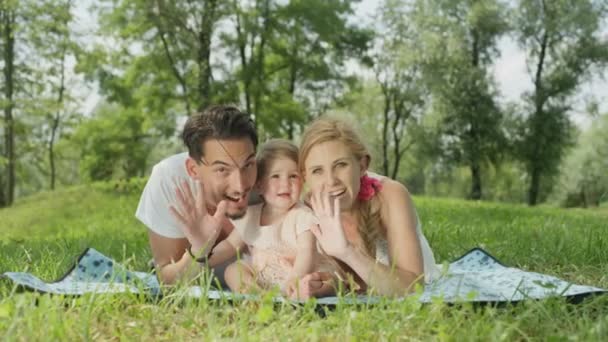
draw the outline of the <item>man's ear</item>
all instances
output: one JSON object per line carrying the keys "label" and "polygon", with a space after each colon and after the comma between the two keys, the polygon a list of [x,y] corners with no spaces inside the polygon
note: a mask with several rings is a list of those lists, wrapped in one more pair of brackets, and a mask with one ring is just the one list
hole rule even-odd
{"label": "man's ear", "polygon": [[188,175],[192,178],[198,179],[200,177],[199,172],[199,166],[196,161],[193,158],[189,157],[186,160],[186,168]]}
{"label": "man's ear", "polygon": [[371,162],[371,156],[369,155],[365,155],[364,157],[360,159],[360,170],[362,175],[367,171]]}

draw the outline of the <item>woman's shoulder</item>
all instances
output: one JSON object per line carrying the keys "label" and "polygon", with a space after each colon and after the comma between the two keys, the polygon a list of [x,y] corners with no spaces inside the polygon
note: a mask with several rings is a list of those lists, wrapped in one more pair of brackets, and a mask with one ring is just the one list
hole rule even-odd
{"label": "woman's shoulder", "polygon": [[377,194],[380,200],[380,213],[383,220],[393,216],[396,214],[410,213],[414,212],[412,199],[410,194],[405,185],[388,177],[383,177],[382,185]]}
{"label": "woman's shoulder", "polygon": [[389,200],[396,198],[403,198],[404,196],[409,199],[410,194],[405,185],[391,178],[370,172],[368,173],[370,177],[376,179],[380,182],[381,186],[377,191],[377,193],[380,197],[384,199]]}

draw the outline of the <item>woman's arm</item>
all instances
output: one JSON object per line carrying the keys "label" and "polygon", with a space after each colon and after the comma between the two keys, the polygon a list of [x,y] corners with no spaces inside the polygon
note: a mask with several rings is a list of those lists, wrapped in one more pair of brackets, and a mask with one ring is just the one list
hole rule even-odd
{"label": "woman's arm", "polygon": [[421,249],[416,230],[416,216],[409,193],[403,185],[393,180],[388,179],[383,183],[383,187],[379,194],[381,201],[380,213],[382,222],[386,230],[390,258],[392,265],[385,266],[356,248],[350,248],[342,260],[354,270],[365,282],[369,288],[383,295],[404,295],[413,291],[416,283],[421,283],[424,277],[423,263]]}
{"label": "woman's arm", "polygon": [[335,201],[332,209],[329,198],[321,196],[313,197],[313,206],[321,222],[319,228],[313,230],[326,252],[349,266],[366,283],[367,287],[381,295],[392,296],[399,296],[407,294],[413,291],[415,284],[420,282],[423,277],[423,265],[421,252],[415,226],[416,222],[414,211],[409,194],[403,185],[391,180],[386,180],[380,193],[382,206],[380,214],[385,227],[389,246],[389,254],[393,265],[387,266],[376,262],[375,258],[369,255],[346,240],[339,214],[336,214],[336,208],[339,212],[339,201]]}

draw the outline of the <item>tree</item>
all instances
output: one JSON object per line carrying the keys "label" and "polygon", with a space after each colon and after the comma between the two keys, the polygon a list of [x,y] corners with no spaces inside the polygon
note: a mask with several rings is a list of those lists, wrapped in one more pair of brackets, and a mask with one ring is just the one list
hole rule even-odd
{"label": "tree", "polygon": [[277,10],[279,6],[275,1],[267,0],[257,0],[248,6],[237,0],[233,0],[232,4],[235,32],[235,36],[224,35],[224,40],[228,46],[236,46],[240,63],[240,72],[238,77],[242,84],[246,112],[253,114],[257,125],[257,115],[263,112],[261,100],[264,92],[266,73],[265,74],[266,55],[268,48],[268,42],[276,32]]}
{"label": "tree", "polygon": [[49,173],[50,190],[55,189],[57,177],[57,163],[55,146],[61,134],[62,129],[75,118],[75,112],[70,108],[75,102],[68,84],[78,84],[68,64],[68,58],[73,58],[79,49],[72,38],[69,25],[72,20],[71,12],[73,5],[72,0],[67,0],[59,2],[39,2],[37,11],[48,15],[41,16],[37,23],[38,27],[29,34],[28,39],[35,51],[38,59],[38,67],[36,71],[40,78],[45,80],[35,98],[29,106],[28,111],[42,114],[42,120],[34,124],[33,131],[39,134],[46,148],[46,152],[48,156],[48,164],[44,164],[44,174]]}
{"label": "tree", "polygon": [[417,48],[420,37],[411,23],[403,18],[408,16],[411,9],[405,1],[388,0],[380,8],[379,18],[383,24],[376,35],[377,39],[376,53],[373,58],[375,75],[381,89],[384,100],[382,118],[382,173],[396,180],[403,156],[414,142],[411,134],[407,134],[408,126],[416,126],[420,122],[425,110],[428,93],[424,85],[421,65],[421,51]]}
{"label": "tree", "polygon": [[344,67],[346,59],[362,55],[371,39],[371,32],[348,23],[346,16],[352,13],[352,1],[295,1],[283,2],[267,0],[257,0],[247,4],[240,1],[233,2],[235,31],[233,35],[227,34],[223,36],[227,49],[241,63],[237,75],[240,81],[246,108],[255,115],[257,126],[262,136],[283,136],[293,139],[302,125],[314,115],[309,113],[321,112],[329,108],[329,104],[333,102],[350,83],[351,78],[345,76]]}
{"label": "tree", "polygon": [[287,103],[289,112],[283,112],[281,106],[274,111],[268,112],[268,120],[275,120],[280,123],[279,132],[291,139],[304,124],[330,108],[331,104],[343,94],[354,79],[346,75],[345,62],[350,58],[360,61],[361,57],[365,55],[373,35],[372,31],[348,22],[347,16],[353,13],[352,5],[356,1],[324,0],[314,0],[302,1],[292,0],[280,10],[280,20],[278,29],[281,34],[270,43],[272,48],[274,58],[269,61],[269,68],[273,73],[273,77],[268,77],[270,82],[268,103],[277,103],[282,98],[292,99]]}
{"label": "tree", "polygon": [[575,206],[587,207],[592,206],[599,206],[601,202],[608,201],[608,159],[608,134],[608,113],[595,119],[591,127],[586,131],[582,133],[575,147],[564,159],[560,167],[559,178],[552,196],[562,205],[570,207]]}
{"label": "tree", "polygon": [[[47,172],[48,164],[43,167],[39,153],[46,151],[39,146],[48,147],[51,167],[51,186],[54,187],[55,171],[54,144],[57,140],[62,119],[63,106],[69,98],[69,92],[65,83],[66,77],[69,72],[66,60],[69,54],[68,25],[71,19],[70,11],[71,1],[4,1],[0,3],[2,59],[3,79],[2,85],[4,121],[3,129],[3,158],[6,169],[2,170],[0,197],[0,205],[10,205],[21,189],[30,188],[31,183]],[[30,177],[17,177],[27,169],[32,169],[35,174]],[[46,130],[50,133],[40,133]]]}
{"label": "tree", "polygon": [[15,55],[15,40],[17,25],[17,10],[18,2],[14,1],[2,1],[0,6],[0,29],[2,40],[3,64],[3,98],[2,105],[4,113],[4,125],[3,129],[4,141],[4,146],[3,157],[6,168],[4,175],[0,175],[0,207],[11,205],[14,199],[15,179],[15,159],[14,136],[15,124],[13,111],[15,106],[15,71],[17,62]]}
{"label": "tree", "polygon": [[423,51],[423,63],[425,79],[431,91],[433,107],[443,115],[440,126],[440,143],[447,159],[469,167],[471,175],[470,199],[480,199],[482,195],[481,170],[484,163],[495,161],[504,143],[504,135],[501,131],[502,114],[495,101],[495,89],[493,80],[488,69],[497,54],[496,41],[509,29],[504,17],[507,8],[498,0],[477,0],[459,1],[441,0],[425,1],[421,0],[416,2],[412,17],[418,31],[423,32],[419,43]]}
{"label": "tree", "polygon": [[[128,91],[133,88],[122,88],[127,82],[130,87],[147,89],[155,93],[164,95],[163,102],[171,102],[171,97],[181,100],[182,109],[176,109],[189,114],[212,103],[215,95],[211,60],[212,40],[216,26],[223,14],[223,8],[217,0],[193,1],[163,1],[120,0],[122,1],[104,1],[112,3],[110,7],[100,8],[101,33],[107,42],[88,53],[87,62],[81,64],[82,70],[88,70],[89,78],[98,80],[111,101],[117,100],[124,104],[129,101]],[[125,72],[133,78],[127,81],[124,77]],[[148,111],[156,112],[159,108],[147,108]],[[99,67],[98,62],[104,63]]]}
{"label": "tree", "polygon": [[605,65],[608,61],[608,42],[600,38],[600,23],[606,12],[606,1],[580,0],[519,0],[515,23],[519,43],[527,54],[527,59],[533,84],[533,90],[524,94],[523,99],[528,105],[528,114],[525,118],[525,124],[522,128],[522,136],[519,153],[526,166],[530,181],[528,191],[528,205],[535,205],[542,198],[540,191],[543,180],[548,180],[557,174],[560,162],[564,155],[567,147],[572,144],[572,134],[573,126],[568,116],[572,106],[572,98],[578,88],[592,73],[595,66]]}
{"label": "tree", "polygon": [[80,167],[82,178],[91,181],[107,180],[115,178],[122,178],[143,177],[146,171],[146,162],[153,146],[157,143],[158,137],[163,134],[155,131],[155,124],[150,121],[143,112],[139,111],[137,107],[131,108],[125,108],[117,104],[101,103],[91,117],[85,120],[78,127],[70,139],[72,144],[79,147],[80,156]]}

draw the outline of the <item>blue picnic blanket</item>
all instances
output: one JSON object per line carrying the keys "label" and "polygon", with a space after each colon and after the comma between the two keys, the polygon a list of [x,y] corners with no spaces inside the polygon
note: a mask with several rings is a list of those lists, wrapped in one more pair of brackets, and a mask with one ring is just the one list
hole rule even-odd
{"label": "blue picnic blanket", "polygon": [[[442,276],[431,283],[426,285],[421,293],[416,294],[422,303],[428,303],[439,298],[443,301],[449,303],[469,302],[486,303],[516,302],[528,299],[539,299],[558,296],[573,298],[580,298],[590,294],[606,293],[607,290],[595,287],[574,284],[550,275],[526,271],[516,268],[505,266],[487,252],[476,247],[445,267]],[[131,271],[93,248],[87,248],[78,258],[74,266],[59,280],[52,282],[46,282],[29,273],[19,272],[5,272],[2,276],[21,288],[44,293],[68,295],[80,295],[88,293],[138,293],[156,296],[162,295],[162,290],[156,277],[153,273]],[[227,291],[207,289],[199,286],[185,287],[185,295],[194,298],[207,297],[211,299],[227,299],[231,300],[252,299],[256,296],[238,294]],[[364,295],[346,298],[346,303],[373,303],[379,301],[383,298]],[[336,304],[340,300],[337,296],[317,299],[318,304]],[[281,302],[287,300],[276,296],[275,300]]]}

